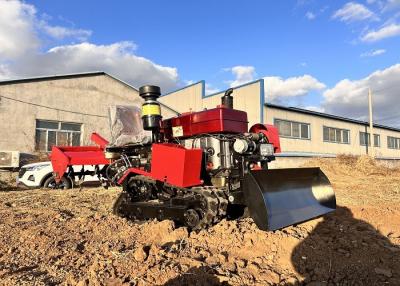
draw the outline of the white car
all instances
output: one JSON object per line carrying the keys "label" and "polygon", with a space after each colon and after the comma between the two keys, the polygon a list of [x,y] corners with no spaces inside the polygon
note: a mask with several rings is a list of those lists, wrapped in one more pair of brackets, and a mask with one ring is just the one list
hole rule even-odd
{"label": "white car", "polygon": [[[21,167],[17,179],[17,186],[25,188],[55,188],[68,189],[73,187],[77,184],[72,179],[64,177],[59,185],[56,185],[55,180],[53,176],[53,169],[50,161],[46,161],[48,162],[43,162],[28,164]],[[97,176],[86,175],[83,180],[83,183],[90,183],[101,184]],[[84,165],[85,170],[92,171],[94,170],[94,166],[88,165]],[[81,170],[82,166],[73,166],[74,171],[78,172]]]}

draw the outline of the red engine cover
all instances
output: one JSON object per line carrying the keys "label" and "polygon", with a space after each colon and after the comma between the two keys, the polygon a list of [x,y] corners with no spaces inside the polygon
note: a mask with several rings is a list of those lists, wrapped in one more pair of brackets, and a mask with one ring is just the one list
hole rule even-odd
{"label": "red engine cover", "polygon": [[223,106],[218,106],[217,108],[196,112],[186,113],[174,118],[163,120],[162,125],[164,134],[166,138],[170,139],[174,137],[190,137],[196,135],[215,133],[244,133],[248,131],[247,113],[243,111],[227,108]]}

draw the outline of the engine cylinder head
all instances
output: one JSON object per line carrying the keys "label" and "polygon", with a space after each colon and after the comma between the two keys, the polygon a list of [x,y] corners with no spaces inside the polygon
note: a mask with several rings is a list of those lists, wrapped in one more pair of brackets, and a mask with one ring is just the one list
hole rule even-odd
{"label": "engine cylinder head", "polygon": [[160,128],[161,118],[162,120],[160,104],[157,100],[160,97],[161,93],[160,87],[151,85],[146,85],[139,88],[139,95],[145,100],[142,106],[142,116],[143,126],[144,130],[149,130],[157,133]]}

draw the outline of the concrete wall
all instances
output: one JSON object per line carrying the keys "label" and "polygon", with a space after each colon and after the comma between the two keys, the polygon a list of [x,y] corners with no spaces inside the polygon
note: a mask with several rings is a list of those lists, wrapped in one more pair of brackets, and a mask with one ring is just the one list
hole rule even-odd
{"label": "concrete wall", "polygon": [[[200,81],[202,82],[195,83],[173,92],[164,95],[159,98],[160,102],[174,109],[180,113],[188,112],[192,110],[193,111],[198,111],[202,109],[202,99],[204,92],[204,81]],[[164,118],[168,118],[170,115],[175,116],[177,114],[171,114],[166,108],[162,108],[162,114]],[[166,114],[163,113],[166,112]]]}
{"label": "concrete wall", "polygon": [[[259,80],[252,83],[240,86],[234,88],[233,96],[234,108],[240,110],[247,111],[249,124],[249,129],[253,124],[260,123],[262,103],[261,99],[263,95],[263,91],[262,88],[263,82]],[[213,108],[221,103],[221,98],[224,94],[224,92],[219,93],[207,96],[203,100],[202,108]]]}
{"label": "concrete wall", "polygon": [[[275,119],[281,119],[310,124],[311,134],[311,139],[298,139],[281,137],[281,146],[283,152],[303,152],[312,153],[335,154],[343,154],[360,155],[367,154],[367,147],[360,145],[360,132],[370,132],[369,128],[359,124],[353,123],[311,115],[269,107],[265,109],[265,122],[273,124]],[[380,134],[380,147],[373,148],[377,157],[390,158],[400,158],[400,150],[389,149],[387,146],[387,136],[400,137],[400,132],[392,131],[380,128],[374,128],[374,134]],[[338,143],[324,142],[323,137],[323,126],[331,127],[350,130],[350,144],[342,144]]]}
{"label": "concrete wall", "polygon": [[[273,124],[275,118],[306,123],[310,125],[311,135],[311,139],[307,140],[281,137],[281,144],[283,152],[288,153],[307,153],[310,155],[348,154],[355,155],[360,155],[367,154],[367,146],[360,146],[360,132],[369,132],[369,129],[362,125],[339,120],[329,119],[313,115],[302,114],[300,112],[288,111],[270,107],[264,107],[264,84],[263,79],[234,88],[233,94],[234,100],[234,108],[246,111],[248,114],[249,126],[255,123],[263,122]],[[160,101],[181,112],[198,111],[207,108],[212,108],[221,103],[220,99],[224,92],[209,95],[205,96],[205,83],[202,81],[161,97]],[[395,150],[387,148],[387,136],[400,137],[400,132],[392,131],[375,127],[374,134],[379,134],[381,143],[380,147],[374,148],[377,157],[384,158],[400,158],[400,150]],[[323,137],[323,126],[350,130],[350,144],[344,144],[324,142]],[[287,159],[280,160],[287,163],[291,164]]]}
{"label": "concrete wall", "polygon": [[[141,100],[136,90],[129,86],[107,75],[98,75],[61,79],[56,79],[0,85],[0,95],[28,102],[51,107],[54,109],[45,108],[1,98],[0,107],[0,125],[1,129],[0,140],[0,150],[16,150],[29,153],[34,151],[35,143],[35,137],[36,119],[82,123],[82,129],[81,144],[88,144],[90,134],[95,131],[109,139],[110,135],[108,116],[108,108],[112,105],[122,105],[141,104]],[[55,109],[63,109],[78,112],[79,114],[56,110]]]}
{"label": "concrete wall", "polygon": [[[181,89],[165,95],[160,98],[159,101],[175,109],[180,112],[199,111],[206,108],[209,109],[214,108],[221,103],[221,97],[225,91],[205,96],[205,85],[204,81],[199,82]],[[234,88],[233,96],[234,100],[234,109],[243,110],[248,112],[249,126],[256,123],[260,123],[261,115],[263,111],[261,108],[263,95],[263,80],[259,80],[254,82],[240,86]],[[165,119],[167,117],[163,115]]]}

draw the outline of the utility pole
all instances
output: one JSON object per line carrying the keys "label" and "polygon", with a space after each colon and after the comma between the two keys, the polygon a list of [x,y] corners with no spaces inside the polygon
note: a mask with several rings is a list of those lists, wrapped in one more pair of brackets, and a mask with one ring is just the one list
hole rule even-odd
{"label": "utility pole", "polygon": [[[374,140],[373,123],[373,118],[372,99],[372,93],[370,87],[368,90],[369,112],[369,116],[370,134],[370,142],[371,144],[370,153],[369,155],[373,158],[375,158]],[[368,146],[368,134],[367,136],[367,142],[366,142]]]}

